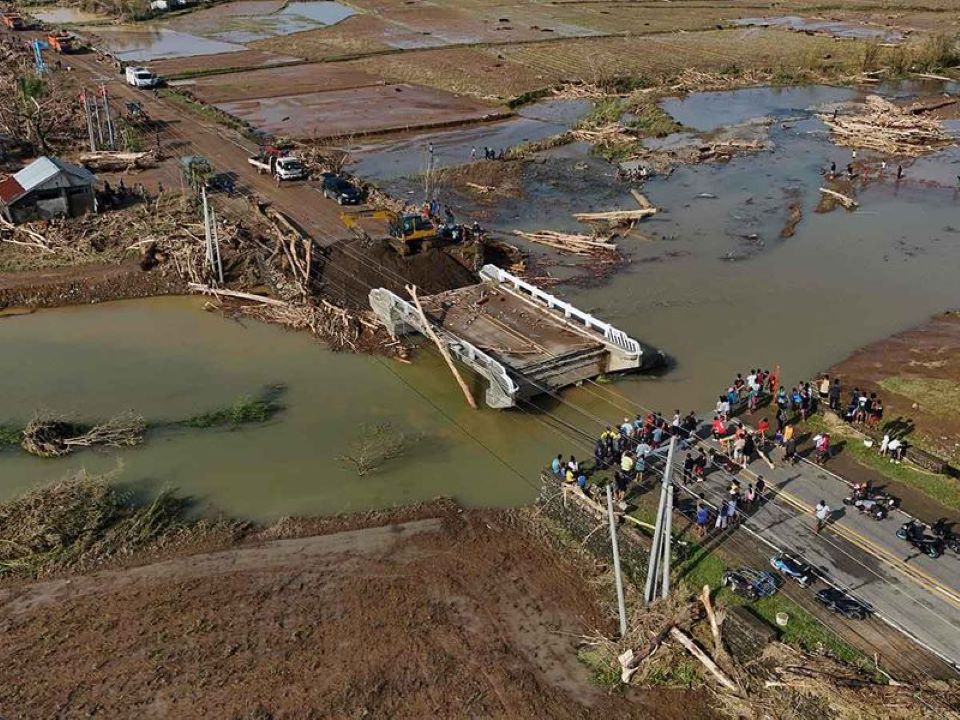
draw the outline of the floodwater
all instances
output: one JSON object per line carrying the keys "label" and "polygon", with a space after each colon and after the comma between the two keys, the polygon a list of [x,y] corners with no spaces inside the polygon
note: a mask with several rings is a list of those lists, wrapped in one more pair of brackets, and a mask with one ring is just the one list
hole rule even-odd
{"label": "floodwater", "polygon": [[521,144],[541,140],[568,130],[591,109],[593,103],[583,100],[542,100],[519,109],[516,118],[463,128],[417,135],[392,142],[384,142],[362,146],[351,153],[351,172],[368,180],[387,181],[423,173],[427,165],[431,144],[433,149],[433,167],[437,169],[454,166],[469,161],[471,148],[475,148],[482,156],[482,148],[491,147],[499,152]]}
{"label": "floodwater", "polygon": [[84,11],[75,7],[41,6],[36,8],[31,8],[25,12],[37,20],[52,25],[87,23],[107,20],[111,19],[106,16]]}
{"label": "floodwater", "polygon": [[355,10],[337,2],[305,0],[286,3],[275,3],[253,0],[231,3],[177,19],[171,23],[171,27],[221,41],[241,44],[331,26],[355,14]]}
{"label": "floodwater", "polygon": [[225,42],[171,29],[158,25],[141,24],[128,26],[98,27],[91,28],[91,33],[100,37],[108,50],[121,60],[133,62],[148,62],[154,60],[238,52],[247,49],[242,45]]}
{"label": "floodwater", "polygon": [[840,21],[817,20],[795,16],[781,16],[779,17],[764,17],[744,18],[732,21],[736,25],[745,26],[778,27],[798,31],[825,34],[838,38],[861,39],[876,39],[888,42],[901,42],[905,39],[905,35],[899,31],[881,27]]}
{"label": "floodwater", "polygon": [[[785,383],[808,377],[865,344],[924,321],[931,314],[956,306],[960,196],[951,177],[960,162],[956,146],[905,165],[905,177],[897,183],[892,159],[882,174],[879,155],[861,151],[865,180],[858,188],[859,210],[816,214],[823,169],[832,161],[844,168],[851,152],[832,145],[815,109],[849,98],[849,92],[828,88],[746,90],[698,96],[670,105],[689,128],[711,128],[721,119],[791,118],[767,128],[774,149],[720,163],[686,166],[645,183],[644,192],[662,211],[638,227],[655,240],[619,239],[633,262],[598,288],[558,287],[554,292],[672,356],[672,368],[660,376],[628,376],[606,385],[589,383],[529,407],[507,412],[470,411],[435,353],[424,348],[411,366],[380,359],[328,352],[305,336],[252,322],[241,324],[198,311],[199,303],[186,299],[159,299],[50,311],[0,320],[0,377],[7,378],[0,422],[24,422],[37,407],[101,418],[131,408],[151,419],[173,419],[224,406],[267,385],[284,384],[286,410],[270,423],[236,430],[169,431],[150,438],[142,447],[102,453],[87,451],[62,460],[40,460],[13,450],[0,454],[3,494],[10,495],[34,483],[48,482],[82,465],[99,472],[122,464],[119,479],[154,489],[174,485],[230,513],[264,520],[286,513],[327,513],[404,503],[449,494],[468,504],[513,504],[531,500],[537,471],[555,452],[589,454],[575,427],[594,436],[602,426],[649,408],[664,411],[711,408],[711,397],[751,366],[781,367]],[[572,228],[571,211],[630,207],[632,199],[606,163],[574,146],[547,151],[525,167],[527,196],[484,208],[496,228]],[[365,425],[386,422],[422,439],[409,454],[367,477],[356,477],[336,460]],[[798,201],[804,217],[791,238],[779,238],[789,202]],[[453,208],[460,214],[475,211],[464,203]]]}
{"label": "floodwater", "polygon": [[[54,310],[0,319],[0,377],[5,377],[0,423],[25,423],[37,408],[94,420],[132,409],[153,422],[179,419],[225,406],[277,383],[287,387],[280,400],[286,408],[267,424],[228,429],[159,431],[139,447],[104,451],[84,451],[62,459],[38,459],[15,448],[0,452],[0,496],[9,497],[37,483],[50,482],[83,467],[95,473],[118,469],[118,480],[154,492],[171,485],[231,515],[266,520],[289,514],[353,511],[452,495],[469,504],[508,504],[528,501],[544,447],[552,449],[550,433],[526,422],[525,415],[470,410],[452,381],[436,355],[428,352],[412,366],[370,357],[331,353],[305,335],[254,322],[237,323],[203,311],[197,298],[160,298]],[[360,478],[337,461],[367,426],[385,422],[419,440],[411,446],[408,456],[392,460],[379,471]],[[522,479],[503,462],[525,471]]]}

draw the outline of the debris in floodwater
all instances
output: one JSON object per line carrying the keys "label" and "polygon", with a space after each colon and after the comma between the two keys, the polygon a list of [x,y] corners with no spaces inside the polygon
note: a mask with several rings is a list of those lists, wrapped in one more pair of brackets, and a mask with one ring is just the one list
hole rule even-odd
{"label": "debris in floodwater", "polygon": [[717,197],[716,195],[709,193],[703,192],[695,196],[696,198],[701,199],[716,199]]}

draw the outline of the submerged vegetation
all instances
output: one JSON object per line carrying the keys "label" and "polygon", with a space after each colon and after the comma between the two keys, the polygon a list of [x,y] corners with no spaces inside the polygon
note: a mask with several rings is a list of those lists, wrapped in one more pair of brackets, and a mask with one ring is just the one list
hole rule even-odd
{"label": "submerged vegetation", "polygon": [[193,428],[207,428],[229,426],[237,426],[245,424],[266,422],[282,408],[278,404],[268,399],[252,398],[240,398],[232,406],[197,415],[182,421],[181,425]]}
{"label": "submerged vegetation", "polygon": [[412,436],[394,427],[388,421],[374,425],[363,427],[358,437],[351,443],[349,452],[339,458],[341,463],[355,470],[358,475],[363,476],[377,469],[390,460],[402,456],[419,440],[419,436]]}

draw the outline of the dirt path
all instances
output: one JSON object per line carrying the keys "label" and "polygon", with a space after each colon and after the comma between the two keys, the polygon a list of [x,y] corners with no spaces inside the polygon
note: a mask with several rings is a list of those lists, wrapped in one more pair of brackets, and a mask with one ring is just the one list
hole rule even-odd
{"label": "dirt path", "polygon": [[512,525],[506,513],[452,511],[442,517],[186,557],[130,569],[5,588],[0,596],[0,675],[17,681],[0,684],[0,715],[11,718],[71,717],[286,718],[324,717],[693,718],[712,717],[701,694],[657,689],[610,696],[590,683],[587,669],[575,659],[576,638],[595,629],[611,630],[611,618],[601,612],[595,587],[578,567]]}
{"label": "dirt path", "polygon": [[91,81],[103,82],[106,77],[110,95],[122,102],[139,101],[151,119],[166,122],[168,127],[163,131],[177,156],[196,154],[206,157],[217,171],[235,173],[238,186],[248,188],[293,219],[322,246],[328,246],[341,239],[353,237],[340,218],[340,207],[335,203],[325,199],[310,182],[289,183],[279,187],[268,175],[259,175],[246,159],[257,151],[256,145],[226,128],[204,120],[188,110],[154,97],[152,93],[133,88],[123,83],[120,76],[111,65],[97,62],[94,53],[71,56],[71,63],[75,70],[90,76]]}

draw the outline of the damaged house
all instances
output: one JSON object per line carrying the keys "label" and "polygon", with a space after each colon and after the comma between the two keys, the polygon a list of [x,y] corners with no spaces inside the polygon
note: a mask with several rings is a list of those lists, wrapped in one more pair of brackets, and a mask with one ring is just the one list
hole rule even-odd
{"label": "damaged house", "polygon": [[96,176],[84,168],[53,158],[42,156],[16,173],[0,181],[0,213],[11,223],[20,223],[41,219],[50,219],[58,217],[75,217],[95,210]]}

